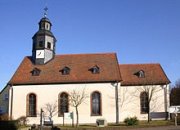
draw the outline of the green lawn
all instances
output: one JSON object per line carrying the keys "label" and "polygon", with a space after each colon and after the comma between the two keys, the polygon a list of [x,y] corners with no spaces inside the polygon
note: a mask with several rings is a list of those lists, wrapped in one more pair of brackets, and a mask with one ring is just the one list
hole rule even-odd
{"label": "green lawn", "polygon": [[[116,127],[125,129],[128,128],[132,128],[130,127],[135,128],[150,127],[162,126],[173,125],[174,125],[174,122],[170,121],[150,121],[150,123],[149,123],[146,121],[139,121],[138,125],[131,126],[127,126],[123,123],[117,124],[119,125],[115,124],[107,124],[109,125],[105,128],[110,128],[114,127],[112,128],[118,128]],[[77,128],[82,129],[87,129],[85,128],[90,129],[97,128],[97,126],[95,125],[81,125]],[[59,128],[64,129],[73,129],[73,127],[71,126],[58,126]]]}

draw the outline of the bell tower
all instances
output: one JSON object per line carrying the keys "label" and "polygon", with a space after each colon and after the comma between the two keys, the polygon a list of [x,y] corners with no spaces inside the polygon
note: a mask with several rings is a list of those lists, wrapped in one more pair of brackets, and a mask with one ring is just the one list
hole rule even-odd
{"label": "bell tower", "polygon": [[34,63],[34,64],[38,64],[41,65],[45,64],[53,59],[55,55],[55,47],[56,39],[51,31],[51,29],[52,25],[50,21],[47,17],[47,13],[48,9],[47,6],[44,10],[44,17],[40,20],[39,25],[39,29],[34,35],[32,38],[33,42],[32,55],[32,59]]}

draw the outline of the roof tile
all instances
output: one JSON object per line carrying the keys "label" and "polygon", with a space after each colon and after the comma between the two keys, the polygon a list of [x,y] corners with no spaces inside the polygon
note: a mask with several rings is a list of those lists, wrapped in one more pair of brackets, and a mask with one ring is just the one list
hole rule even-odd
{"label": "roof tile", "polygon": [[[122,79],[121,85],[124,86],[128,86],[143,85],[147,85],[160,84],[158,85],[165,84],[169,84],[170,82],[168,78],[162,68],[160,64],[122,64],[118,66],[120,66],[120,70]],[[145,77],[140,78],[135,74],[139,71],[143,70],[145,74]]]}
{"label": "roof tile", "polygon": [[[120,81],[121,79],[117,58],[115,53],[106,53],[102,54],[82,54],[62,55],[56,55],[54,59],[46,64],[44,65],[36,65],[32,63],[31,58],[32,57],[25,57],[24,59],[13,76],[9,82],[9,84],[15,84],[13,85],[24,84],[45,84],[66,83],[71,83],[92,82],[109,82]],[[100,69],[101,70],[99,74],[93,74],[89,71],[88,70],[93,67],[95,66],[96,64]],[[68,75],[64,75],[59,71],[61,70],[67,66],[71,69],[71,71]],[[41,72],[39,76],[32,76],[32,73],[31,73],[34,68],[37,68],[41,70]]]}

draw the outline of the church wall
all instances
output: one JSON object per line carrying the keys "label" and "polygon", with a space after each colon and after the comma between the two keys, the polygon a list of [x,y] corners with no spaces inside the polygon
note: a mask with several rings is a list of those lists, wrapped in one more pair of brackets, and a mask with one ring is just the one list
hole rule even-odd
{"label": "church wall", "polygon": [[[26,116],[26,96],[30,93],[35,93],[37,96],[37,112],[40,113],[40,109],[43,108],[43,110],[45,110],[44,108],[46,103],[55,103],[55,101],[58,105],[58,95],[62,92],[66,92],[68,93],[72,91],[72,90],[81,91],[85,88],[85,92],[87,93],[89,97],[79,106],[79,123],[96,123],[96,119],[103,118],[104,118],[109,122],[115,122],[116,118],[115,97],[115,88],[110,84],[112,83],[88,83],[86,84],[70,84],[50,85],[32,85],[14,86],[13,93],[13,100],[14,98],[13,102],[13,112],[12,112],[14,119],[18,118],[21,116]],[[90,99],[90,94],[95,91],[97,91],[101,93],[102,99],[102,116],[91,116]],[[34,124],[32,123],[38,124],[40,120],[39,115],[36,117],[29,117],[29,123],[32,124]],[[53,117],[54,124],[61,124],[63,123],[63,119],[62,117],[58,117],[58,114]],[[69,111],[74,113],[75,116],[75,110],[74,108],[70,106]],[[65,120],[65,124],[67,123],[71,123],[71,120]]]}
{"label": "church wall", "polygon": [[8,109],[9,99],[8,101],[9,97],[9,90],[10,86],[6,86],[2,91],[0,94],[0,113],[8,113]]}
{"label": "church wall", "polygon": [[[12,116],[15,120],[21,116],[26,116],[26,96],[30,93],[35,93],[37,96],[37,117],[28,117],[30,124],[39,124],[40,120],[40,111],[41,107],[45,112],[45,103],[54,103],[58,104],[58,95],[63,92],[70,93],[72,90],[81,91],[85,88],[85,90],[89,97],[79,107],[79,123],[95,123],[97,119],[102,118],[106,119],[110,123],[115,122],[116,120],[115,94],[115,88],[109,83],[90,83],[86,84],[71,84],[49,85],[29,85],[17,86],[13,86],[13,107]],[[140,120],[147,120],[147,114],[142,114],[140,110],[140,94],[144,89],[145,86],[119,86],[119,113],[120,121],[123,121],[127,117],[131,117],[136,116]],[[155,88],[151,102],[151,112],[155,114],[156,117],[151,120],[166,119],[159,113],[163,113],[168,111],[169,103],[169,85],[151,85],[145,87]],[[100,92],[102,97],[102,116],[91,116],[90,99],[90,94],[95,91]],[[63,117],[58,117],[57,113],[53,118],[54,124],[63,124]],[[76,120],[75,109],[71,105],[68,112],[73,112]],[[71,120],[65,118],[65,124],[71,124]]]}
{"label": "church wall", "polygon": [[131,117],[135,116],[140,120],[147,120],[148,116],[147,114],[142,114],[140,110],[140,93],[145,90],[143,89],[146,87],[151,88],[155,88],[155,92],[153,92],[153,94],[152,99],[150,104],[151,108],[150,110],[153,115],[153,116],[152,120],[165,119],[165,113],[163,112],[167,112],[169,105],[169,85],[150,85],[148,86],[121,86],[120,91],[120,104],[119,102],[120,108],[120,120],[122,121],[127,117]]}

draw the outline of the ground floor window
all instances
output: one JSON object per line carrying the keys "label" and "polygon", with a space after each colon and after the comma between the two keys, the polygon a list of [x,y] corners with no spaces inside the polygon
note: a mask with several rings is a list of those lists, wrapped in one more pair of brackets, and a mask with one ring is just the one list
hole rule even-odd
{"label": "ground floor window", "polygon": [[143,114],[148,113],[149,109],[148,99],[148,95],[147,92],[142,92],[140,95],[140,101],[141,113]]}
{"label": "ground floor window", "polygon": [[31,93],[27,95],[27,116],[34,117],[35,117],[37,113],[36,110],[37,98],[35,94],[33,93]]}
{"label": "ground floor window", "polygon": [[68,94],[64,92],[60,94],[59,97],[59,103],[58,107],[59,111],[59,116],[64,116],[62,115],[66,112],[69,112],[69,107]]}
{"label": "ground floor window", "polygon": [[96,116],[101,115],[101,107],[102,109],[101,104],[101,94],[98,92],[96,91],[92,93],[91,96],[91,114],[92,116]]}

